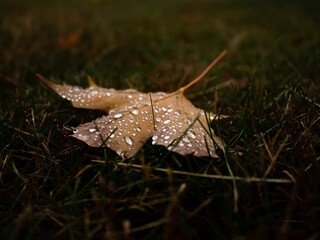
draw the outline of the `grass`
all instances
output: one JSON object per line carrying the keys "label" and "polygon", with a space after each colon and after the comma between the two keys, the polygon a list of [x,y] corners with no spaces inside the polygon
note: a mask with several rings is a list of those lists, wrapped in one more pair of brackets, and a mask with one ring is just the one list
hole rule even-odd
{"label": "grass", "polygon": [[[111,3],[103,1],[54,1],[44,4],[40,1],[5,0],[0,3],[0,82],[1,86],[0,105],[0,185],[0,239],[123,239],[205,239],[209,236],[216,239],[316,239],[320,237],[320,176],[320,134],[320,71],[319,18],[316,1],[269,1],[265,3],[250,1],[199,1],[183,0],[178,2],[146,0],[139,4],[126,1]],[[86,86],[87,75],[91,75],[100,86],[122,89],[133,88],[143,91],[175,91],[194,77],[225,48],[231,52],[203,81],[185,93],[197,105],[231,117],[212,124],[216,132],[226,143],[226,151],[219,160],[175,155],[148,142],[136,157],[124,162],[111,150],[91,148],[69,136],[69,128],[101,116],[100,112],[74,109],[38,81],[34,73],[40,73],[58,82]]]}

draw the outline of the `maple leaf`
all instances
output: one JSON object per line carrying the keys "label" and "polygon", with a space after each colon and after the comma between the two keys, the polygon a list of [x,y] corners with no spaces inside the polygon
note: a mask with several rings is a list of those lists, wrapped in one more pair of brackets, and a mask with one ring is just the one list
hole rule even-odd
{"label": "maple leaf", "polygon": [[228,52],[224,51],[195,79],[187,85],[172,93],[157,92],[155,93],[143,93],[133,89],[122,90],[108,89],[99,87],[93,84],[88,88],[84,89],[77,86],[61,85],[53,83],[39,74],[36,75],[47,85],[62,97],[72,102],[73,106],[78,108],[95,109],[101,110],[107,112],[108,114],[88,123],[82,124],[75,128],[72,136],[84,142],[93,147],[107,147],[113,150],[124,159],[134,156],[149,139],[152,138],[152,144],[161,145],[165,146],[169,150],[176,152],[182,155],[207,156],[218,158],[216,149],[223,148],[223,143],[221,139],[215,135],[213,130],[209,125],[209,121],[215,118],[214,113],[208,113],[201,109],[196,107],[183,95],[184,91],[203,78]]}

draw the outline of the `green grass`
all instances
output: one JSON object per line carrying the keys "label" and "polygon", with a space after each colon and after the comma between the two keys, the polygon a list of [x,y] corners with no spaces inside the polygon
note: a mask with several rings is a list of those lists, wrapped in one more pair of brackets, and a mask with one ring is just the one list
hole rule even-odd
{"label": "green grass", "polygon": [[[320,19],[315,1],[269,1],[265,3],[254,1],[199,1],[183,0],[174,2],[146,0],[138,4],[131,1],[119,1],[111,3],[102,0],[80,1],[53,1],[45,4],[40,1],[5,0],[0,2],[0,135],[0,239],[130,239],[207,239],[208,234],[213,239],[316,239],[320,237],[320,179],[319,175],[320,167]],[[133,88],[146,92],[157,91],[171,92],[186,84],[225,48],[231,52],[204,80],[185,93],[196,105],[231,117],[211,124],[215,131],[226,142],[227,152],[219,160],[175,155],[148,142],[136,157],[124,162],[112,150],[91,148],[70,137],[70,128],[98,117],[103,113],[72,108],[71,104],[61,99],[36,78],[35,73],[40,73],[57,82],[86,86],[87,75],[91,75],[100,86],[122,89]],[[65,39],[78,34],[74,42]],[[271,179],[279,179],[277,183],[267,182]],[[233,84],[223,88],[230,79]],[[246,181],[257,177],[259,181]]]}

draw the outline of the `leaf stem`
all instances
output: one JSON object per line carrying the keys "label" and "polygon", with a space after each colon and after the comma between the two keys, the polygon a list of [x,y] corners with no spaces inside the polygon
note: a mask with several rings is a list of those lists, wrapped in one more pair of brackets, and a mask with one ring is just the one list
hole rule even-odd
{"label": "leaf stem", "polygon": [[216,64],[228,54],[228,51],[226,50],[224,50],[218,57],[211,62],[211,63],[200,75],[185,86],[180,88],[178,91],[180,92],[184,92],[184,91],[192,86],[201,80]]}

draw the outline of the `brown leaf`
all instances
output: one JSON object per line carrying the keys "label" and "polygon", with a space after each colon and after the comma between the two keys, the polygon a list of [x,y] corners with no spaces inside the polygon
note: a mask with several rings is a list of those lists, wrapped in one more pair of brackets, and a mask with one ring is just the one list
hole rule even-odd
{"label": "brown leaf", "polygon": [[97,109],[105,111],[109,114],[93,121],[76,127],[72,136],[84,142],[93,147],[101,147],[105,146],[113,150],[124,159],[134,156],[141,148],[148,139],[152,138],[152,144],[162,145],[173,151],[183,155],[191,154],[195,156],[209,156],[217,158],[216,149],[223,148],[223,142],[214,134],[207,121],[216,117],[211,113],[207,113],[203,110],[195,107],[183,94],[184,90],[188,88],[201,79],[226,53],[223,52],[200,76],[183,88],[173,93],[168,94],[163,92],[149,93],[142,93],[133,89],[123,90],[107,89],[94,86],[84,89],[76,86],[62,85],[55,84],[40,75],[37,76],[62,97],[72,102],[74,107],[92,109]]}

